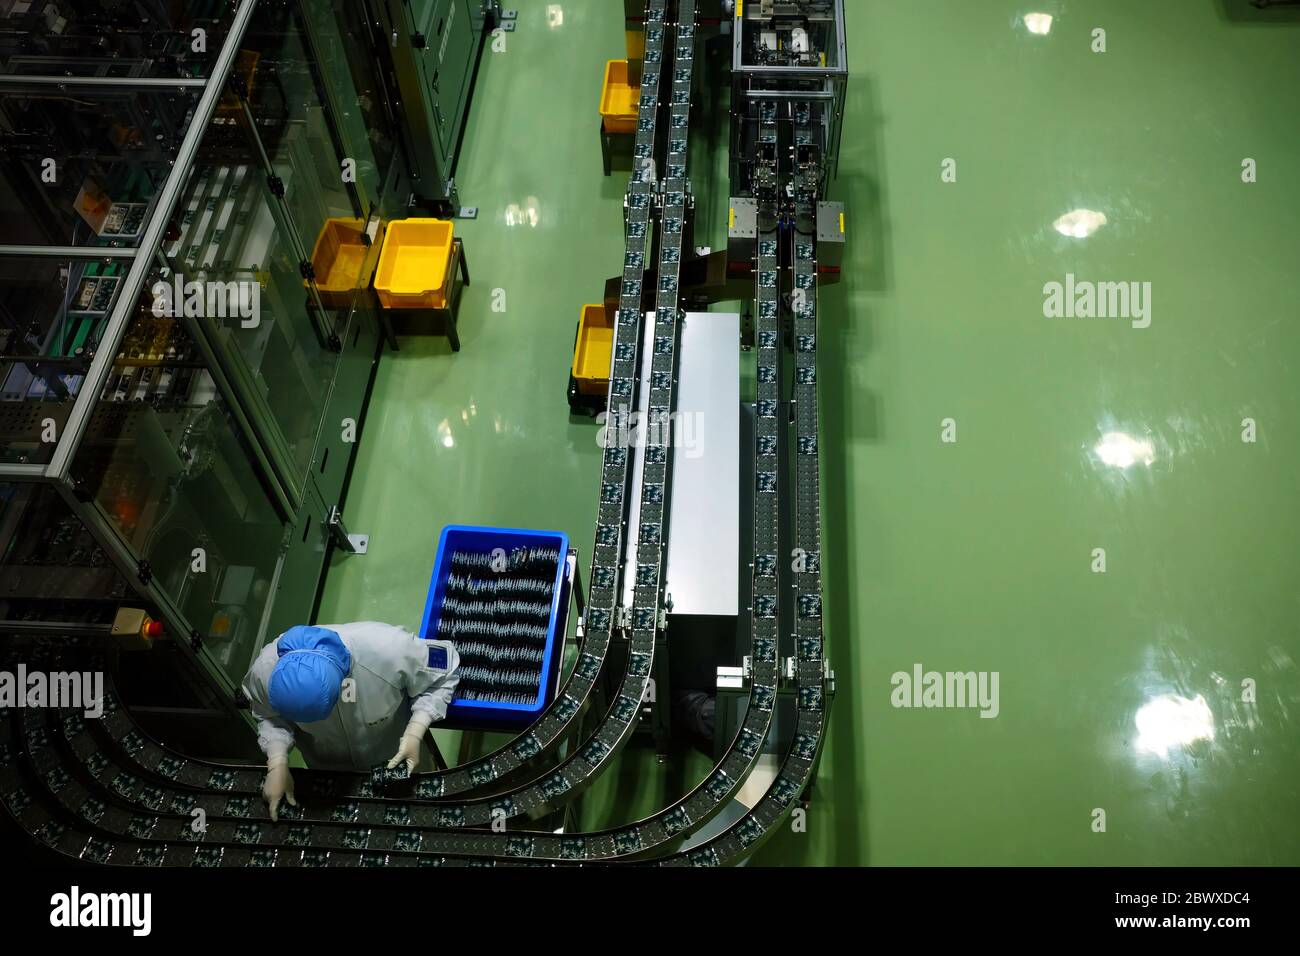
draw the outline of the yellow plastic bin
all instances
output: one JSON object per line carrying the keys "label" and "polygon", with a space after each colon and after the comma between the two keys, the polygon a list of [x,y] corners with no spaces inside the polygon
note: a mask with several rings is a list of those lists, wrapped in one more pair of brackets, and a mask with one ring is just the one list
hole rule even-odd
{"label": "yellow plastic bin", "polygon": [[601,95],[600,110],[603,120],[603,129],[609,133],[635,133],[637,124],[638,104],[640,89],[629,84],[627,60],[608,60],[606,66],[605,77]]}
{"label": "yellow plastic bin", "polygon": [[362,272],[370,249],[363,240],[366,221],[358,218],[329,218],[317,236],[311,259],[316,285],[323,304],[330,308],[342,308],[350,305],[353,292],[369,278]]}
{"label": "yellow plastic bin", "polygon": [[414,218],[389,222],[373,284],[383,305],[388,308],[439,309],[447,307],[448,276],[453,246],[453,222],[428,218]]}
{"label": "yellow plastic bin", "polygon": [[587,395],[603,395],[608,391],[613,339],[613,326],[604,304],[589,304],[582,307],[574,355],[572,373],[580,393]]}

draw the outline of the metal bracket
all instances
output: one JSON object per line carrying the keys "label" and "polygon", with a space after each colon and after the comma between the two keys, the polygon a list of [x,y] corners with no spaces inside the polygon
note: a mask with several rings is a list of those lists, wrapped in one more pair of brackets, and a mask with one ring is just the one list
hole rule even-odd
{"label": "metal bracket", "polygon": [[748,687],[749,672],[748,667],[721,666],[717,668],[716,679],[716,687],[723,690],[744,690]]}
{"label": "metal bracket", "polygon": [[71,490],[74,497],[80,502],[85,503],[92,501],[94,496],[83,478],[74,475],[71,479]]}
{"label": "metal bracket", "polygon": [[332,543],[341,550],[350,554],[364,555],[368,552],[369,534],[349,534],[342,520],[340,509],[335,505],[330,507],[326,519],[326,523]]}
{"label": "metal bracket", "polygon": [[501,11],[501,28],[506,32],[513,32],[516,28],[518,15],[518,11],[513,9],[509,9]]}
{"label": "metal bracket", "polygon": [[470,220],[477,219],[479,211],[479,207],[475,206],[464,206],[460,208],[456,218]]}
{"label": "metal bracket", "polygon": [[569,548],[565,558],[570,577],[570,593],[578,611],[575,635],[578,640],[582,640],[585,635],[586,596],[583,590],[578,560],[577,549]]}

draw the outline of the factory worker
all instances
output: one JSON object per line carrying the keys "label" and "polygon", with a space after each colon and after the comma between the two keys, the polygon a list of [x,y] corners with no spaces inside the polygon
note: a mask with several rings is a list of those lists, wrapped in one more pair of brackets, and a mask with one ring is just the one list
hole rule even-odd
{"label": "factory worker", "polygon": [[296,743],[311,768],[365,770],[385,761],[390,769],[405,761],[409,771],[427,767],[420,742],[431,724],[444,719],[458,680],[459,657],[451,642],[421,639],[402,628],[375,622],[322,626],[294,626],[264,648],[254,660],[242,686],[258,725],[258,743],[267,758],[267,777],[263,792],[274,821],[282,798],[296,807],[287,754]]}

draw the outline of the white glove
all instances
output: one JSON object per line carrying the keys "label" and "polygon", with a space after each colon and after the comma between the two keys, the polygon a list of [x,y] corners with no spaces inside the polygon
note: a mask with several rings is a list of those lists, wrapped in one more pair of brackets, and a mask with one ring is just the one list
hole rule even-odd
{"label": "white glove", "polygon": [[262,793],[264,800],[268,803],[270,816],[273,822],[278,822],[278,809],[282,798],[294,807],[298,806],[295,798],[293,780],[289,770],[287,753],[267,757],[267,774]]}
{"label": "white glove", "polygon": [[422,755],[421,746],[424,735],[431,722],[430,715],[422,713],[415,713],[411,718],[402,736],[397,752],[387,764],[387,769],[393,769],[400,763],[404,761],[407,765],[408,773],[414,773]]}

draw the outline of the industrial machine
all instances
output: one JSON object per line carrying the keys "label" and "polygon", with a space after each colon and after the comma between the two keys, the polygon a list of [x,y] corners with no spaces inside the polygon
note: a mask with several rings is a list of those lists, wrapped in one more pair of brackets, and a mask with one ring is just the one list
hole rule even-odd
{"label": "industrial machine", "polygon": [[453,176],[480,54],[491,29],[503,19],[498,0],[407,0],[399,4],[373,3],[375,35],[387,39],[391,58],[391,85],[402,106],[401,139],[410,164],[411,190],[428,210],[441,214],[459,215],[462,207]]}
{"label": "industrial machine", "polygon": [[[157,744],[149,722],[176,707],[150,698],[149,668],[180,674],[213,713],[239,710],[234,686],[255,649],[308,611],[329,542],[358,549],[339,521],[339,503],[379,339],[361,252],[350,296],[331,268],[324,296],[314,263],[324,228],[364,251],[386,211],[426,202],[455,207],[454,183],[429,188],[433,170],[443,171],[465,92],[420,56],[433,49],[443,70],[465,67],[442,48],[465,42],[474,11],[463,1],[395,4],[354,27],[397,44],[390,72],[367,70],[345,41],[356,4],[242,0],[169,24],[181,39],[203,28],[221,42],[192,56],[178,39],[116,37],[124,51],[98,75],[50,78],[11,58],[1,79],[7,203],[50,204],[45,215],[4,216],[5,319],[4,566],[4,654],[52,669],[108,669],[115,677],[101,720],[53,710],[0,709],[0,799],[21,827],[53,851],[92,862],[159,866],[342,866],[654,860],[671,865],[715,865],[742,860],[798,805],[809,800],[834,691],[822,630],[817,372],[818,282],[834,278],[845,230],[842,210],[825,200],[834,173],[846,76],[842,0],[710,4],[703,0],[645,0],[627,22],[640,35],[633,167],[624,202],[624,272],[611,283],[607,426],[638,414],[641,438],[605,442],[587,592],[570,669],[534,722],[498,750],[462,765],[397,781],[364,773],[302,772],[298,806],[271,823],[259,799],[263,769],[212,762],[210,728],[182,753]],[[599,832],[576,832],[563,811],[641,729],[660,743],[672,732],[670,634],[694,629],[721,637],[716,766],[688,795],[642,820]],[[695,202],[688,168],[698,61],[709,36],[732,43],[731,221],[728,249],[700,256],[692,243]],[[139,603],[160,618],[173,638],[169,651],[110,661],[123,607]],[[707,311],[730,288],[753,302],[755,394],[740,395],[740,315]],[[674,417],[705,410],[721,453],[701,461],[674,437]],[[435,99],[387,96],[386,83],[415,75]],[[725,516],[709,526],[720,561],[691,530],[701,509]],[[42,148],[56,157],[51,191],[37,193]],[[52,150],[72,128],[93,139],[77,151]],[[203,834],[188,826],[195,807],[208,814]],[[735,384],[705,387],[724,369]],[[72,19],[53,34],[76,37]]]}
{"label": "industrial machine", "polygon": [[[110,627],[120,605],[138,604],[165,623],[175,671],[184,676],[196,745],[218,746],[209,730],[217,712],[234,715],[236,688],[253,654],[268,638],[312,614],[329,547],[355,548],[341,521],[343,495],[379,350],[378,308],[369,287],[383,221],[428,208],[444,208],[483,32],[496,8],[425,4],[426,13],[449,18],[436,47],[413,47],[414,26],[387,43],[378,40],[378,14],[354,3],[122,0],[85,5],[47,0],[0,7],[0,395],[4,594],[0,626],[13,632]],[[413,148],[429,137],[400,110],[399,63],[432,69],[457,97],[440,130],[435,164]],[[178,716],[160,704],[161,718],[173,727]]]}

